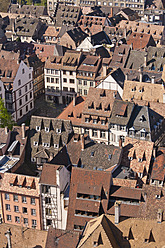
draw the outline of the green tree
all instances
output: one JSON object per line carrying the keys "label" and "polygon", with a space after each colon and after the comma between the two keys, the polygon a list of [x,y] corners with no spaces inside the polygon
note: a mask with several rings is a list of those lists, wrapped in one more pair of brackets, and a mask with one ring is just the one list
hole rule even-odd
{"label": "green tree", "polygon": [[12,120],[11,113],[10,115],[5,107],[4,102],[0,97],[0,127],[8,127],[11,131],[14,124],[14,121]]}

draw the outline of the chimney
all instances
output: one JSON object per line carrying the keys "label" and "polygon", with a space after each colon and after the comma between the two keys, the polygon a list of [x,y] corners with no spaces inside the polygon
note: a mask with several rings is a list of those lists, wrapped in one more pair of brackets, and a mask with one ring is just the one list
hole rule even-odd
{"label": "chimney", "polygon": [[128,73],[126,73],[125,77],[125,81],[128,81]]}
{"label": "chimney", "polygon": [[7,229],[7,233],[6,231],[5,235],[7,238],[8,248],[12,248],[11,241],[11,234],[12,236],[10,229],[10,227],[8,231]]}
{"label": "chimney", "polygon": [[122,148],[122,139],[120,137],[119,142],[119,147]]}
{"label": "chimney", "polygon": [[151,81],[152,84],[156,83],[155,82],[155,76],[152,76]]}
{"label": "chimney", "polygon": [[25,123],[22,123],[22,139],[25,139]]}
{"label": "chimney", "polygon": [[73,97],[73,106],[76,106],[76,94],[74,94]]}
{"label": "chimney", "polygon": [[84,151],[85,145],[84,135],[82,133],[81,138],[81,150]]}
{"label": "chimney", "polygon": [[8,127],[5,127],[5,134],[9,133],[8,132]]}
{"label": "chimney", "polygon": [[103,70],[103,76],[104,78],[107,74],[107,67],[104,65],[102,66]]}
{"label": "chimney", "polygon": [[120,208],[121,202],[120,201],[116,201],[115,204],[115,224],[119,224],[120,214]]}
{"label": "chimney", "polygon": [[131,50],[133,50],[133,43],[131,43],[130,48],[131,46]]}
{"label": "chimney", "polygon": [[144,196],[144,200],[146,203],[147,197],[147,193],[145,191]]}
{"label": "chimney", "polygon": [[52,153],[50,153],[49,161],[53,160],[54,156],[54,154]]}
{"label": "chimney", "polygon": [[156,158],[156,147],[154,147],[153,150],[153,157]]}
{"label": "chimney", "polygon": [[157,223],[162,223],[163,217],[163,210],[162,209],[158,209],[157,216]]}
{"label": "chimney", "polygon": [[144,67],[148,66],[147,65],[147,53],[145,53],[144,56]]}
{"label": "chimney", "polygon": [[143,70],[142,66],[140,67],[139,68],[140,76],[139,81],[142,82],[143,73],[142,72],[142,68]]}
{"label": "chimney", "polygon": [[15,33],[15,20],[11,20],[12,32]]}

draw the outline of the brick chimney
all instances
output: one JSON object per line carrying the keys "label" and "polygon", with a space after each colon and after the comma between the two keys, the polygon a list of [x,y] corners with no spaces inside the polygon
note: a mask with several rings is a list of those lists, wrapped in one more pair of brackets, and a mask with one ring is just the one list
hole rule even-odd
{"label": "brick chimney", "polygon": [[5,134],[9,133],[8,132],[8,127],[5,127]]}
{"label": "brick chimney", "polygon": [[163,217],[163,210],[162,209],[158,209],[157,214],[157,223],[162,223]]}
{"label": "brick chimney", "polygon": [[73,106],[76,106],[76,94],[74,94],[73,97]]}
{"label": "brick chimney", "polygon": [[139,82],[142,82],[143,72],[143,67],[141,65],[139,68],[140,75]]}
{"label": "brick chimney", "polygon": [[155,82],[155,76],[152,76],[151,81],[152,84],[156,83]]}
{"label": "brick chimney", "polygon": [[148,66],[147,65],[147,53],[145,53],[144,56],[144,67]]}
{"label": "brick chimney", "polygon": [[84,135],[82,133],[81,138],[81,150],[84,151],[85,145]]}
{"label": "brick chimney", "polygon": [[116,201],[115,204],[115,224],[119,224],[120,218],[120,208],[121,202],[120,201]]}
{"label": "brick chimney", "polygon": [[25,123],[22,123],[22,139],[25,139]]}
{"label": "brick chimney", "polygon": [[11,241],[11,234],[12,236],[10,229],[10,227],[8,231],[7,229],[7,233],[6,231],[5,235],[7,238],[7,240],[8,248],[12,248]]}

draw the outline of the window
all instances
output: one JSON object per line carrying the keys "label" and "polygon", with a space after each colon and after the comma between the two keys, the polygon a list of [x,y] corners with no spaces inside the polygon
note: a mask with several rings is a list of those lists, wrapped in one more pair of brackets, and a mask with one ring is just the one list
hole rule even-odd
{"label": "window", "polygon": [[78,80],[78,84],[81,85],[82,85],[82,81],[80,80]]}
{"label": "window", "polygon": [[22,196],[22,203],[27,203],[26,198],[25,196]]}
{"label": "window", "polygon": [[23,213],[26,214],[27,214],[27,208],[25,207],[23,207],[22,210]]}
{"label": "window", "polygon": [[15,223],[20,223],[20,217],[16,216],[15,217]]}
{"label": "window", "polygon": [[27,84],[25,87],[25,92],[27,92]]}
{"label": "window", "polygon": [[37,221],[36,220],[32,220],[32,226],[34,229],[37,225]]}
{"label": "window", "polygon": [[28,101],[28,95],[25,95],[25,101]]}
{"label": "window", "polygon": [[19,95],[20,97],[22,93],[21,92],[21,88],[19,91]]}
{"label": "window", "polygon": [[73,73],[74,72],[70,71],[70,75],[73,75]]}
{"label": "window", "polygon": [[46,204],[50,204],[51,202],[51,198],[49,197],[45,197],[45,202]]}
{"label": "window", "polygon": [[28,225],[28,218],[24,218],[24,224],[27,225]]}
{"label": "window", "polygon": [[87,90],[84,90],[84,95],[87,95]]}
{"label": "window", "polygon": [[32,98],[32,92],[30,92],[30,98]]}
{"label": "window", "polygon": [[63,81],[65,83],[67,83],[67,78],[64,78]]}
{"label": "window", "polygon": [[14,206],[14,212],[19,212],[19,206]]}
{"label": "window", "polygon": [[85,134],[89,135],[89,129],[85,129]]}
{"label": "window", "polygon": [[74,79],[70,79],[69,82],[72,84],[74,84]]}
{"label": "window", "polygon": [[29,79],[31,79],[31,74],[29,74]]}
{"label": "window", "polygon": [[30,104],[30,108],[32,108],[33,107],[32,102]]}
{"label": "window", "polygon": [[51,78],[51,83],[54,83],[54,78]]}
{"label": "window", "polygon": [[24,67],[22,70],[22,74],[26,73],[25,72]]}
{"label": "window", "polygon": [[87,85],[87,81],[85,79],[84,81],[84,85]]}
{"label": "window", "polygon": [[63,74],[66,75],[66,71],[64,69]]}
{"label": "window", "polygon": [[23,105],[22,104],[22,99],[20,99],[19,102],[19,106]]}
{"label": "window", "polygon": [[48,219],[46,219],[46,225],[49,226],[52,224],[52,220]]}
{"label": "window", "polygon": [[5,207],[6,205],[6,210],[8,211],[12,210],[10,208],[10,204],[6,204]]}
{"label": "window", "polygon": [[101,131],[100,136],[102,137],[100,138],[105,138],[105,131]]}
{"label": "window", "polygon": [[20,116],[22,116],[22,108],[20,111]]}
{"label": "window", "polygon": [[21,80],[19,78],[18,82],[18,86],[22,85],[21,84]]}
{"label": "window", "polygon": [[7,221],[11,221],[12,219],[11,220],[11,215],[6,215],[7,219]]}
{"label": "window", "polygon": [[10,200],[9,194],[7,193],[5,193],[5,200]]}
{"label": "window", "polygon": [[50,83],[50,77],[46,77],[46,82],[49,83]]}
{"label": "window", "polygon": [[13,201],[19,202],[18,201],[18,195],[13,195]]}
{"label": "window", "polygon": [[85,122],[88,123],[89,122],[89,118],[85,118]]}
{"label": "window", "polygon": [[105,120],[101,120],[101,125],[105,125]]}
{"label": "window", "polygon": [[124,130],[123,131],[125,130],[125,126],[120,126],[120,130]]}
{"label": "window", "polygon": [[93,124],[97,124],[97,119],[93,119]]}
{"label": "window", "polygon": [[35,198],[31,198],[31,204],[34,205],[35,205]]}
{"label": "window", "polygon": [[90,87],[93,87],[93,82],[91,80],[90,84]]}
{"label": "window", "polygon": [[93,130],[92,132],[92,136],[95,137],[97,137],[97,130]]}
{"label": "window", "polygon": [[28,112],[28,104],[26,107],[26,112]]}
{"label": "window", "polygon": [[31,215],[36,216],[36,209],[31,209]]}
{"label": "window", "polygon": [[49,216],[53,213],[52,212],[50,208],[46,208],[46,215],[50,215]]}

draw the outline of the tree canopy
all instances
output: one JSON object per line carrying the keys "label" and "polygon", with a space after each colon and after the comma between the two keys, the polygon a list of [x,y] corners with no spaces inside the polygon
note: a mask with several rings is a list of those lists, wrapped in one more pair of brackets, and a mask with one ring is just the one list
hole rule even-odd
{"label": "tree canopy", "polygon": [[14,120],[13,122],[10,112],[9,114],[4,104],[4,102],[0,97],[0,127],[8,127],[11,131],[14,124]]}

